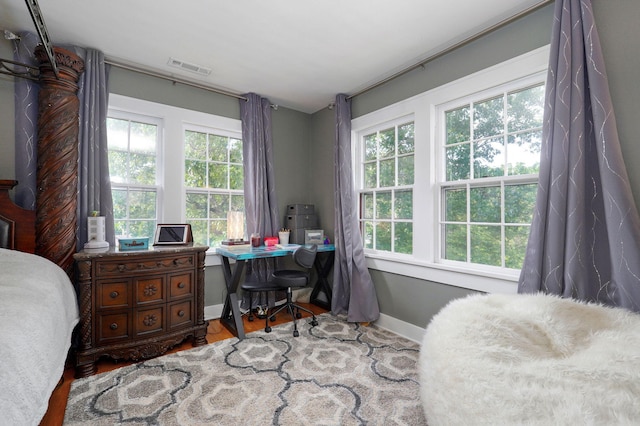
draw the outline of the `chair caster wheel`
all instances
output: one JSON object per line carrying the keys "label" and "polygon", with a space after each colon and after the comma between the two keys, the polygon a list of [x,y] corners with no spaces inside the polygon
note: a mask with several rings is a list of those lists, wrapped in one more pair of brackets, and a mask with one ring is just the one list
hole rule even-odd
{"label": "chair caster wheel", "polygon": [[272,330],[272,328],[268,326],[267,327],[266,326],[264,330],[266,333],[270,333]]}
{"label": "chair caster wheel", "polygon": [[302,314],[299,312],[296,312],[295,316],[298,320],[299,319],[302,317]]}
{"label": "chair caster wheel", "polygon": [[275,314],[273,317],[272,315],[269,319],[269,321],[273,322],[277,321],[276,320]]}
{"label": "chair caster wheel", "polygon": [[318,321],[317,320],[313,320],[310,322],[311,326],[316,326],[318,325]]}
{"label": "chair caster wheel", "polygon": [[299,333],[298,330],[294,330],[293,335],[293,337],[299,337]]}

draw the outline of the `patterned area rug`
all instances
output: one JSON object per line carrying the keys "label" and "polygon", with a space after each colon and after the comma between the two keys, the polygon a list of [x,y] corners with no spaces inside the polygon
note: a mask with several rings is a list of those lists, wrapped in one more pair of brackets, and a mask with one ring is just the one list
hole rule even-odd
{"label": "patterned area rug", "polygon": [[102,374],[76,380],[72,384],[65,415],[64,425],[97,424],[174,425],[426,425],[420,398],[417,368],[420,345],[380,328],[347,323],[343,318],[324,314],[317,317],[320,325],[311,328],[304,319],[299,321],[300,337],[292,338],[292,324],[284,324],[273,328],[271,334],[261,331],[250,333],[244,341],[234,338],[164,356]]}

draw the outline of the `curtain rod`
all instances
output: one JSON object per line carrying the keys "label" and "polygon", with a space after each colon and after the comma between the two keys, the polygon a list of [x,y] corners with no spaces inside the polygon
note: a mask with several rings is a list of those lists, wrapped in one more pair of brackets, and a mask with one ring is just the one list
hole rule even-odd
{"label": "curtain rod", "polygon": [[414,70],[422,67],[426,64],[457,49],[473,42],[480,38],[525,16],[555,1],[556,0],[544,0],[536,4],[471,36],[415,64],[379,81],[351,95],[347,96],[347,100],[370,91]]}
{"label": "curtain rod", "polygon": [[227,96],[247,101],[248,99],[245,97],[235,93],[197,83],[168,75],[152,71],[121,63],[109,58],[105,58],[105,63],[109,64],[113,66],[146,75],[170,81],[174,83],[178,83]]}

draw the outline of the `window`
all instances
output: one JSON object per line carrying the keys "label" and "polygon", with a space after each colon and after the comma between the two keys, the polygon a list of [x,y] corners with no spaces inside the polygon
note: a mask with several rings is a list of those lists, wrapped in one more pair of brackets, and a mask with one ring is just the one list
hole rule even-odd
{"label": "window", "polygon": [[[110,93],[108,120],[108,138],[110,169],[117,235],[143,236],[154,237],[156,223],[192,223],[195,242],[211,245],[214,254],[215,243],[220,240],[221,231],[226,235],[226,212],[230,209],[243,210],[243,189],[241,124],[239,120],[127,97]],[[217,258],[213,256],[207,258],[207,264],[216,264]]]}
{"label": "window", "polygon": [[442,259],[507,268],[520,269],[523,261],[535,201],[539,164],[544,94],[544,86],[540,85],[504,92],[490,98],[458,104],[442,112],[444,116],[440,121],[444,127],[443,162],[444,180],[441,184],[441,235],[442,245],[440,253]]}
{"label": "window", "polygon": [[380,129],[364,135],[361,142],[363,149],[361,169],[362,173],[362,182],[360,196],[360,219],[365,248],[407,254],[412,254],[413,228],[414,141],[414,122],[407,122]]}
{"label": "window", "polygon": [[359,196],[359,217],[364,249],[369,268],[487,292],[515,292],[529,231],[537,188],[545,81],[548,61],[548,46],[513,59],[352,120],[352,137],[354,149],[354,184]]}
{"label": "window", "polygon": [[243,167],[242,141],[235,137],[223,134],[216,134],[222,132],[211,129],[205,129],[197,130],[191,129],[184,132],[185,156],[186,220],[191,224],[196,242],[210,246],[219,245],[226,237],[227,211],[239,211],[244,212]]}
{"label": "window", "polygon": [[157,221],[158,189],[158,152],[161,122],[157,119],[129,114],[118,114],[112,111],[107,120],[108,155],[114,208],[114,217],[115,235],[122,236],[136,237],[143,236],[152,236],[155,230]]}

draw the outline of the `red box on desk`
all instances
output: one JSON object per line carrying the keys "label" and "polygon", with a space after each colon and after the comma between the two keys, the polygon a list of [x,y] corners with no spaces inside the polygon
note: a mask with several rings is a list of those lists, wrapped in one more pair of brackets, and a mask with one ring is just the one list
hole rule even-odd
{"label": "red box on desk", "polygon": [[279,241],[278,237],[272,236],[270,237],[265,237],[264,240],[264,245],[267,247],[275,246]]}

